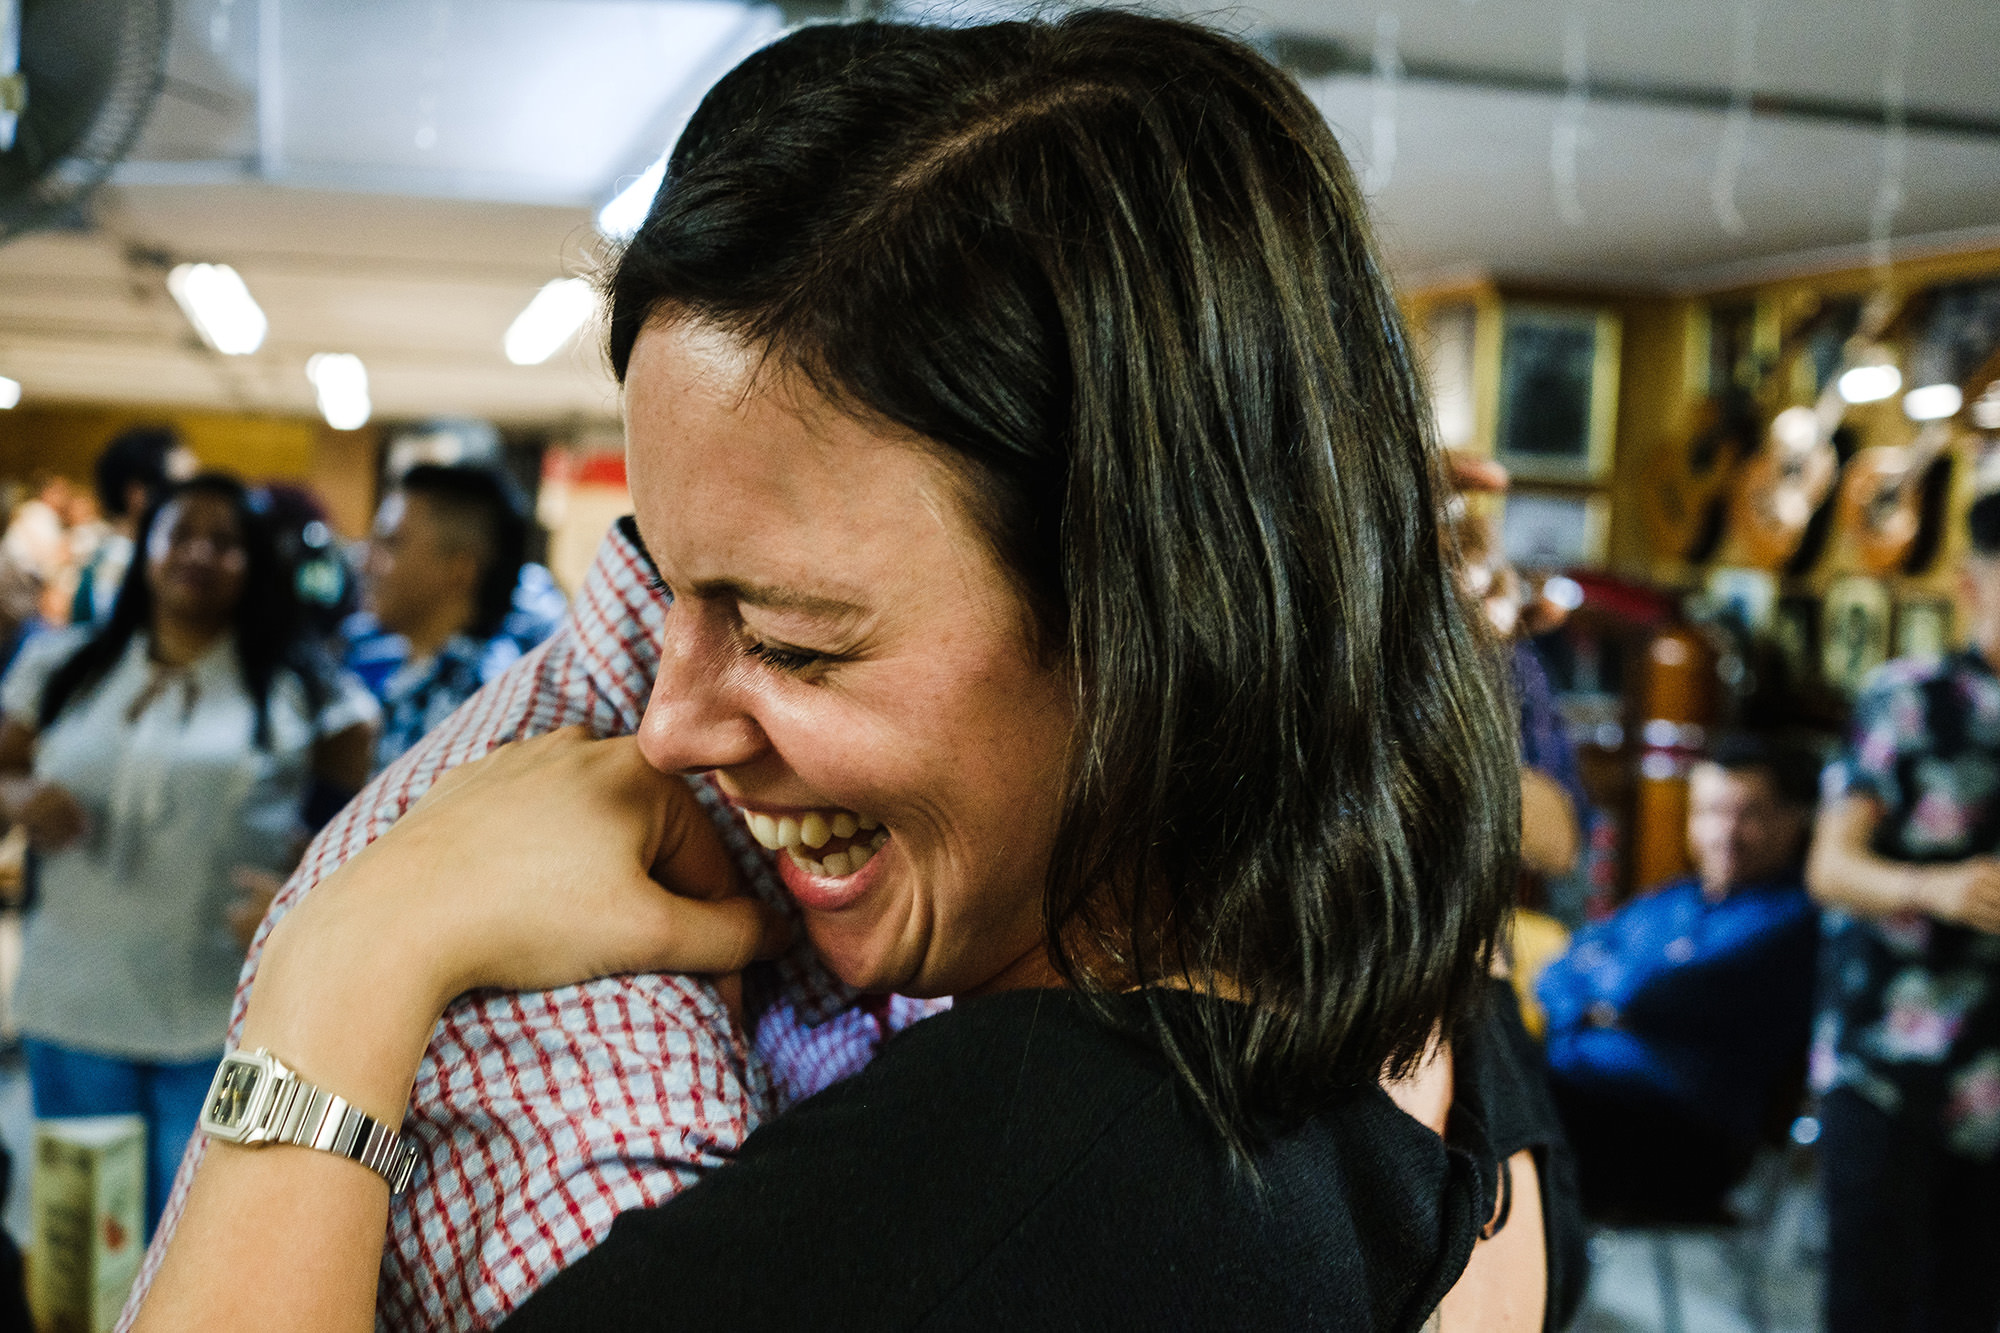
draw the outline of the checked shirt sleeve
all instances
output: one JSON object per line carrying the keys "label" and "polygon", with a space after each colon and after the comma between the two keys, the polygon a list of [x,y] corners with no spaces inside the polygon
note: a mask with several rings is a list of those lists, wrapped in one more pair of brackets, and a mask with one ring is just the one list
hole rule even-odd
{"label": "checked shirt sleeve", "polygon": [[[675,975],[619,976],[543,993],[480,993],[461,1000],[445,1013],[419,1070],[404,1130],[417,1142],[421,1158],[409,1189],[392,1203],[378,1299],[380,1329],[479,1331],[497,1323],[544,1282],[602,1240],[619,1212],[659,1204],[731,1155],[762,1118],[866,1064],[882,1036],[931,1010],[905,999],[863,1007],[803,951],[753,977],[764,1011],[754,1046],[745,1043],[707,982]],[[319,881],[387,829],[445,771],[511,741],[580,722],[599,735],[630,733],[638,723],[654,675],[665,599],[650,587],[644,557],[622,527],[608,536],[562,630],[465,703],[448,721],[382,774],[318,836],[255,936],[238,991],[230,1036],[233,1045],[258,957],[272,925]],[[695,786],[759,896],[788,908],[766,861],[709,785]],[[192,1141],[120,1328],[129,1327],[171,1237],[206,1140]]]}

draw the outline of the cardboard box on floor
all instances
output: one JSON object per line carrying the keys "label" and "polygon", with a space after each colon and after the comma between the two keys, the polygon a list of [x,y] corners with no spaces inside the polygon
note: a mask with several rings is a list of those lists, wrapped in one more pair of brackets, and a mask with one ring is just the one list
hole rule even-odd
{"label": "cardboard box on floor", "polygon": [[145,1122],[136,1115],[44,1119],[37,1122],[32,1185],[32,1243],[28,1268],[30,1305],[39,1333],[111,1333],[144,1257]]}

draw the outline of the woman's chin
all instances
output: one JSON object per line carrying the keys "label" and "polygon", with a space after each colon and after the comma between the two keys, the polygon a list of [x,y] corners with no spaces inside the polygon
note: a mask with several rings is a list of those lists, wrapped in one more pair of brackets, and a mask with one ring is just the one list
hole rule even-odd
{"label": "woman's chin", "polygon": [[853,929],[854,923],[830,919],[825,915],[809,911],[804,914],[806,931],[821,959],[842,983],[864,993],[899,994],[921,997],[925,994],[913,969],[904,964],[897,950],[882,943],[866,932]]}
{"label": "woman's chin", "polygon": [[842,983],[866,994],[899,994],[914,999],[945,998],[984,992],[1010,971],[1004,960],[966,957],[940,959],[930,939],[914,940],[879,921],[864,924],[856,919],[807,911],[804,915],[805,930],[821,960]]}

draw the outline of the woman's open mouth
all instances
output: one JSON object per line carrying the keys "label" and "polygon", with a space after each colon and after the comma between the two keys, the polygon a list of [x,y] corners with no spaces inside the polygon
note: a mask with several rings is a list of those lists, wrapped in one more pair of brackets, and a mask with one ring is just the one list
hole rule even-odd
{"label": "woman's open mouth", "polygon": [[796,867],[815,877],[840,879],[860,871],[889,838],[891,834],[875,820],[838,807],[775,816],[739,806],[739,811],[753,837],[768,850],[782,850]]}

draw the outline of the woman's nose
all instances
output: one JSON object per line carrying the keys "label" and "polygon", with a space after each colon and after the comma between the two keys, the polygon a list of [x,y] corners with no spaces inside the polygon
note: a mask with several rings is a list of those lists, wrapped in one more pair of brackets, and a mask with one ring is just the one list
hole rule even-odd
{"label": "woman's nose", "polygon": [[726,676],[732,664],[728,645],[705,633],[693,613],[676,606],[667,613],[660,664],[638,733],[641,751],[647,761],[662,772],[698,772],[746,764],[761,754],[768,744],[758,724],[742,706]]}

